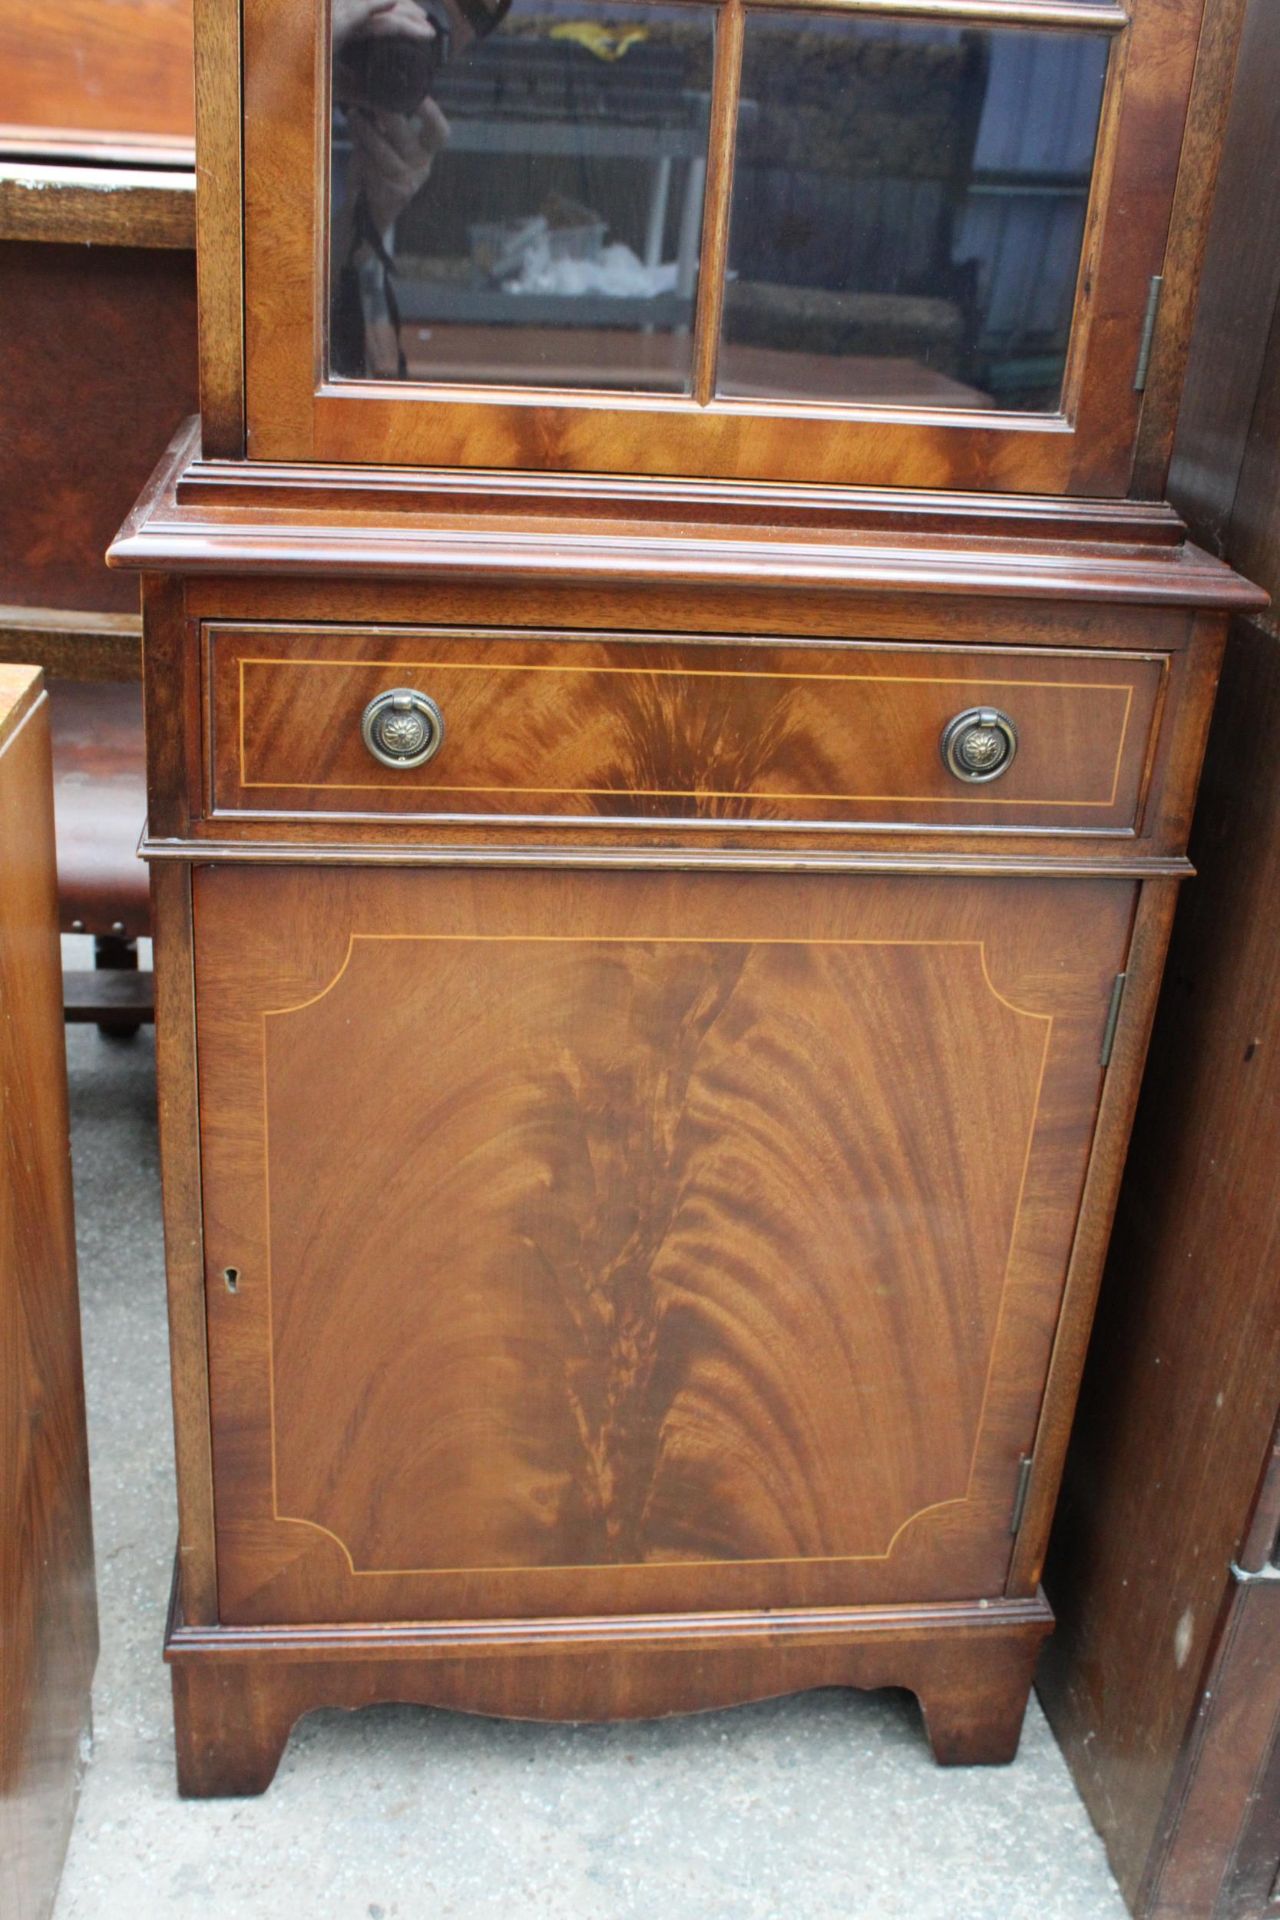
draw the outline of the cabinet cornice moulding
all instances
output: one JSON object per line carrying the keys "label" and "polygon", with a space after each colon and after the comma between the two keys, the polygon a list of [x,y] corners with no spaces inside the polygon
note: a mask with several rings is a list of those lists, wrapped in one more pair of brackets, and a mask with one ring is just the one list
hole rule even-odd
{"label": "cabinet cornice moulding", "polygon": [[637,483],[451,474],[202,462],[196,456],[197,427],[191,422],[178,435],[107,555],[112,567],[191,574],[240,573],[357,578],[406,576],[709,585],[729,580],[746,586],[886,590],[1231,608],[1265,605],[1265,595],[1186,539],[1172,510],[1140,504],[981,497],[707,482]]}

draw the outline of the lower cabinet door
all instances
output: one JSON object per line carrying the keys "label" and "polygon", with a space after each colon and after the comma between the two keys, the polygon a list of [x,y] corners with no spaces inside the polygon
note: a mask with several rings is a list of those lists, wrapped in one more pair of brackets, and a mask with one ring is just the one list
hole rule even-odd
{"label": "lower cabinet door", "polygon": [[1132,882],[714,873],[206,866],[194,873],[199,1055],[220,1618],[237,1623],[585,1615],[976,1598],[1004,1590],[1020,1459],[1033,1441],[1104,1075],[1099,1057],[1115,973],[1124,966],[1136,894]]}

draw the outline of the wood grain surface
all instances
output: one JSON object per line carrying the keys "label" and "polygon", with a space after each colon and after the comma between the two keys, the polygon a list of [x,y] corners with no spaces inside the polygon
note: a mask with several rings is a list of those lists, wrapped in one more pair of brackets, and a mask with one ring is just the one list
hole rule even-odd
{"label": "wood grain surface", "polygon": [[190,874],[183,868],[155,867],[151,875],[154,934],[158,1117],[178,1500],[178,1538],[176,1566],[186,1620],[196,1625],[217,1620],[210,1406],[205,1316],[198,1092],[195,1059],[194,969]]}
{"label": "wood grain surface", "polygon": [[[1169,478],[1170,493],[1197,529],[1197,538],[1215,551],[1246,549],[1257,580],[1271,592],[1280,580],[1280,541],[1248,537],[1257,513],[1274,497],[1273,425],[1277,346],[1272,334],[1280,286],[1280,196],[1257,192],[1257,182],[1280,178],[1280,120],[1273,108],[1280,82],[1280,39],[1271,7],[1253,0],[1246,9],[1237,77],[1231,96],[1220,178],[1206,250],[1203,284]],[[1249,445],[1251,424],[1260,398],[1256,463],[1242,486],[1242,467]],[[1241,522],[1232,526],[1238,502]]]}
{"label": "wood grain surface", "polygon": [[0,160],[0,240],[191,251],[195,241],[195,176],[191,168],[150,168]]}
{"label": "wood grain surface", "polygon": [[146,869],[135,853],[146,818],[142,694],[137,682],[60,681],[51,684],[49,692],[54,758],[54,791],[60,930],[132,942],[151,933]]}
{"label": "wood grain surface", "polygon": [[[1275,1912],[1280,1843],[1280,1675],[1275,1656],[1280,1586],[1275,1579],[1280,1490],[1274,1455],[1280,1373],[1278,1127],[1280,1085],[1275,926],[1280,886],[1280,649],[1274,612],[1231,621],[1190,851],[1199,873],[1180,901],[1045,1580],[1060,1621],[1040,1674],[1041,1697],[1126,1897],[1141,1920],[1255,1920]],[[1280,583],[1280,471],[1275,454],[1280,406],[1280,205],[1275,194],[1280,138],[1273,105],[1280,72],[1280,17],[1267,0],[1250,0],[1170,484],[1196,532],[1274,592]]]}
{"label": "wood grain surface", "polygon": [[0,1463],[0,1909],[8,1920],[44,1920],[51,1906],[74,1809],[90,1715],[89,1689],[98,1651],[68,1131],[47,704],[34,669],[0,665]]}
{"label": "wood grain surface", "polygon": [[104,552],[166,441],[196,400],[195,273],[189,252],[16,242],[0,245],[0,596],[6,604],[112,613],[137,613],[137,587],[106,569]]}
{"label": "wood grain surface", "polygon": [[54,680],[138,681],[142,670],[142,625],[139,613],[78,613],[72,609],[0,604],[0,661],[41,666],[47,683]]}
{"label": "wood grain surface", "polygon": [[197,990],[221,1620],[232,1622],[603,1611],[976,1597],[1002,1591],[1017,1463],[1034,1430],[1101,1082],[1097,1048],[1134,908],[1131,886],[698,876],[297,874],[196,870]]}
{"label": "wood grain surface", "polygon": [[1138,1899],[1152,1919],[1272,1920],[1280,1905],[1280,1715],[1276,1675],[1276,1648],[1280,1633],[1279,1568],[1268,1577],[1249,1580],[1233,1577],[1217,1621],[1211,1660],[1203,1670],[1203,1700],[1174,1781],[1178,1792],[1176,1816],[1165,1822],[1160,1853],[1152,1860]]}
{"label": "wood grain surface", "polygon": [[[494,508],[523,517],[527,532],[542,517],[641,521],[708,526],[764,522],[775,529],[805,526],[860,538],[872,532],[1001,538],[1034,537],[1045,543],[1064,539],[1087,550],[1092,543],[1175,549],[1185,540],[1186,528],[1168,503],[971,492],[920,492],[909,489],[844,487],[803,482],[773,483],[510,471],[496,477],[462,469],[303,467],[261,460],[248,464],[205,455],[183,466],[176,490],[181,503],[226,506],[273,500],[276,505],[340,511],[359,497],[398,519],[407,513],[443,515],[480,511],[491,525]],[[195,444],[194,428],[183,437],[185,449]]]}
{"label": "wood grain surface", "polygon": [[[1228,1729],[1211,1728],[1208,1670],[1221,1656],[1222,1624],[1240,1600],[1228,1570],[1244,1539],[1276,1416],[1280,1337],[1274,1278],[1280,1243],[1280,1209],[1275,1178],[1280,1021],[1274,989],[1274,920],[1280,874],[1280,644],[1268,628],[1240,622],[1231,638],[1192,850],[1200,872],[1181,906],[1126,1178],[1047,1582],[1062,1612],[1061,1634],[1043,1668],[1042,1696],[1123,1885],[1140,1912],[1167,1920],[1217,1908],[1183,1903],[1181,1888],[1225,1872],[1241,1813],[1237,1773],[1259,1768],[1262,1746],[1236,1743],[1229,1727],[1240,1715],[1280,1717],[1275,1685],[1249,1671],[1228,1702]],[[1218,1801],[1226,1829],[1207,1856],[1179,1846],[1178,1821],[1186,1792]],[[1208,1776],[1198,1776],[1202,1722],[1213,1735]]]}
{"label": "wood grain surface", "polygon": [[42,134],[139,136],[190,141],[193,125],[191,0],[60,0],[57,6],[32,7],[27,0],[0,0],[0,124],[13,136],[21,129],[28,139],[37,142]]}
{"label": "wood grain surface", "polygon": [[[1181,433],[1181,413],[1193,328],[1196,324],[1229,113],[1236,113],[1236,85],[1243,77],[1243,91],[1251,91],[1260,76],[1248,73],[1256,49],[1248,48],[1241,67],[1236,66],[1249,0],[1206,0],[1187,116],[1144,393],[1130,492],[1140,498],[1161,498],[1168,482],[1175,428]],[[1249,226],[1266,225],[1270,209],[1254,205]],[[1216,203],[1238,191],[1238,183],[1226,180]],[[1247,315],[1235,314],[1227,324],[1249,326]],[[1264,124],[1259,138],[1272,137]],[[1207,282],[1212,291],[1216,276],[1211,272]]]}
{"label": "wood grain surface", "polygon": [[[550,585],[509,590],[478,581],[432,582],[431,609],[441,629],[421,629],[422,597],[405,583],[274,579],[185,581],[171,617],[151,623],[157,756],[151,796],[152,847],[164,856],[176,830],[213,851],[236,845],[254,859],[399,847],[411,859],[448,846],[469,860],[521,849],[548,861],[594,851],[642,864],[667,850],[852,864],[865,860],[947,868],[999,856],[1056,870],[1085,861],[1110,870],[1181,860],[1216,673],[1222,618],[1166,608],[1107,609],[1022,599],[908,597],[894,591],[802,595],[740,584],[555,592]],[[350,678],[345,657],[396,662],[356,689],[365,697],[431,660],[483,661],[484,671],[458,674],[473,707],[448,698],[447,748],[422,775],[375,771],[387,786],[243,788],[238,659],[324,658],[328,649],[335,690]],[[945,677],[1006,661],[1033,684],[1012,691],[1053,708],[1029,733],[1030,709],[1018,706],[1024,741],[1012,770],[985,793],[944,774],[938,750],[942,726],[979,687]],[[367,778],[374,765],[354,738],[362,701],[286,702],[274,690],[269,750]],[[1116,790],[1116,806],[1062,806],[1069,760],[1086,772],[1107,758],[1107,719],[1091,730],[1085,716],[1127,678],[1135,690],[1117,771],[1115,732],[1101,798]],[[550,786],[524,769],[561,777],[557,757],[621,792],[529,795],[446,793],[431,785],[467,755],[485,779]],[[794,679],[812,664],[834,673],[867,659],[881,680]],[[198,685],[180,697],[178,681],[195,670],[197,626],[203,626]],[[1010,784],[1050,800],[1039,807],[1000,798]],[[1158,670],[1162,678],[1151,710],[1142,683]],[[777,663],[773,680],[753,673],[762,660]],[[924,785],[907,787],[903,769],[921,771]],[[866,768],[885,774],[878,800]],[[758,789],[750,798],[730,785],[748,779]],[[536,689],[514,702],[504,687]],[[856,785],[867,800],[838,800]],[[459,653],[464,636],[484,651]],[[776,694],[792,675],[785,707]]]}
{"label": "wood grain surface", "polygon": [[[1159,657],[919,648],[801,647],[738,639],[694,644],[683,638],[589,636],[567,643],[554,635],[212,628],[208,634],[213,686],[212,793],[214,811],[421,813],[837,823],[887,822],[1104,831],[1135,826],[1168,664]],[[373,759],[359,732],[365,704],[378,694],[408,684],[432,696],[444,712],[445,739],[438,753],[420,769],[390,769]],[[1007,711],[1018,732],[1018,751],[1008,771],[992,782],[967,785],[943,765],[939,742],[949,720],[975,706]]]}
{"label": "wood grain surface", "polygon": [[[841,593],[881,593],[899,623],[938,618],[918,603],[947,596],[947,621],[970,613],[973,599],[1020,601],[1033,630],[1076,615],[1076,607],[1213,608],[1261,606],[1266,596],[1191,542],[1169,510],[1122,502],[977,499],[971,494],[914,495],[898,487],[862,492],[816,484],[757,488],[741,482],[655,481],[646,477],[496,475],[268,466],[200,461],[197,423],[188,421],[175,435],[108,554],[114,567],[217,578],[227,598],[318,585],[334,606],[350,581],[373,580],[409,622],[449,618],[436,604],[465,589],[510,596],[509,624],[543,621],[608,626],[619,624],[618,601],[641,589],[656,607],[666,593],[668,612],[634,616],[634,624],[680,630],[699,623],[688,589],[715,589],[740,608],[767,594],[776,612],[718,619],[719,629],[822,631]],[[590,612],[592,595],[614,596],[609,615]]]}
{"label": "wood grain surface", "polygon": [[201,436],[206,453],[237,461],[245,452],[244,401],[243,159],[241,26],[239,6],[226,0],[193,0],[196,28],[195,86],[201,173],[198,212]]}
{"label": "wood grain surface", "polygon": [[383,1701],[406,1701],[524,1719],[619,1720],[737,1704],[821,1686],[905,1686],[917,1695],[935,1758],[942,1764],[1001,1764],[1017,1752],[1035,1654],[1052,1622],[1042,1595],[1030,1600],[875,1609],[568,1619],[401,1628],[193,1629],[175,1606],[166,1638],[166,1658],[171,1662],[180,1793],[201,1797],[260,1793],[270,1784],[293,1722],[315,1707],[357,1708]]}

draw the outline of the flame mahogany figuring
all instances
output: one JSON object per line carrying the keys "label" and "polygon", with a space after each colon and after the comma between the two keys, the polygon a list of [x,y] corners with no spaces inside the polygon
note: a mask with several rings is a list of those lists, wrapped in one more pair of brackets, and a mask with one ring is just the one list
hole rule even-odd
{"label": "flame mahogany figuring", "polygon": [[[828,1684],[913,1688],[939,1760],[1004,1761],[1014,1753],[1037,1649],[1052,1621],[1038,1579],[1185,841],[1226,613],[1257,595],[1192,546],[1164,508],[830,492],[706,483],[520,481],[480,502],[471,476],[268,467],[204,459],[181,435],[113,551],[143,573],[164,1166],[181,1519],[170,1633],[181,1789],[194,1795],[262,1790],[300,1713],[390,1699],[565,1719],[667,1714]],[[359,742],[363,703],[397,683],[431,692],[445,711],[446,745],[417,773],[379,768]],[[952,711],[991,703],[1018,720],[1020,753],[1005,781],[966,790],[941,768],[937,733]],[[1117,973],[1128,979],[1103,1065]]]}

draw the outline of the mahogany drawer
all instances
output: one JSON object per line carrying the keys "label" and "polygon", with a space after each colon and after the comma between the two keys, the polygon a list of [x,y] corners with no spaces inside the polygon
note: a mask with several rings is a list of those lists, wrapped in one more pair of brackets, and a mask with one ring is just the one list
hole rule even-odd
{"label": "mahogany drawer", "polygon": [[[213,812],[583,822],[658,821],[671,825],[911,825],[1127,833],[1138,827],[1168,664],[1164,654],[1100,650],[603,635],[569,639],[549,633],[208,624],[207,631],[209,797]],[[365,743],[361,720],[370,701],[399,687],[421,692],[437,704],[445,729],[438,751],[421,766],[384,766]],[[994,710],[1012,722],[1017,751],[999,776],[971,782],[944,765],[941,743],[948,724],[971,709]]]}

